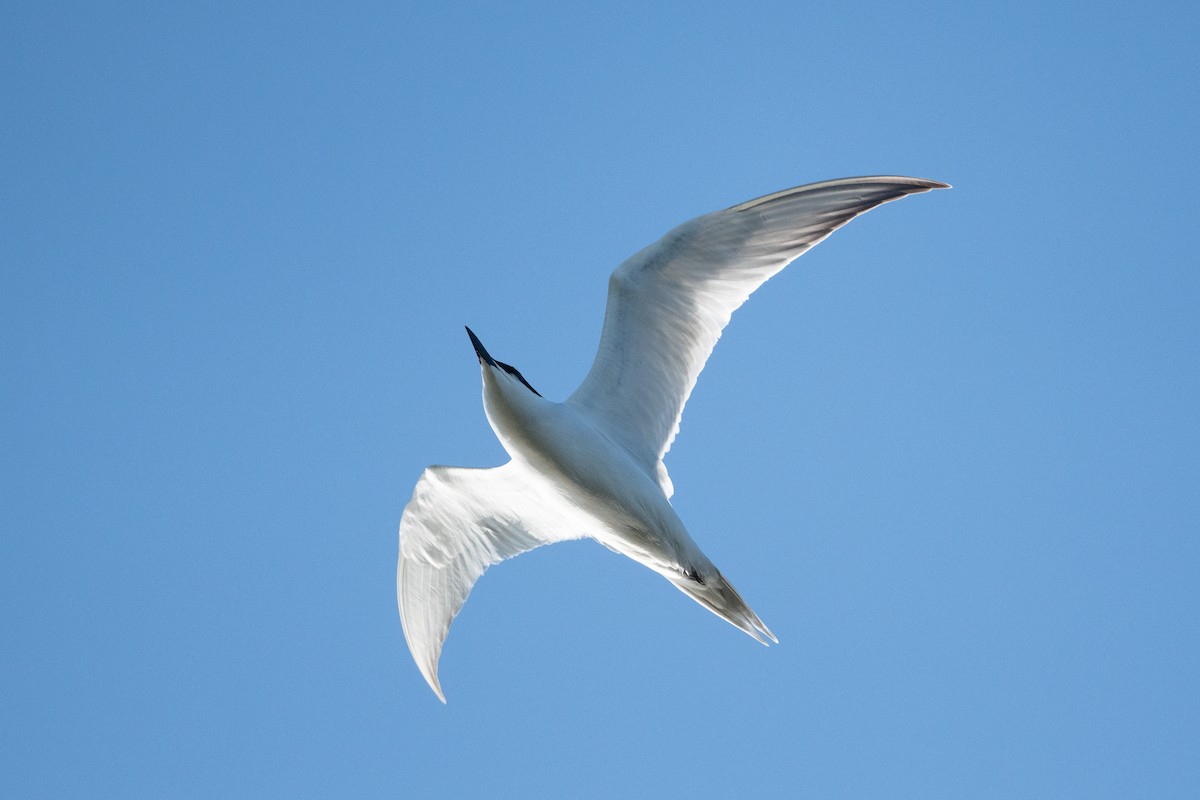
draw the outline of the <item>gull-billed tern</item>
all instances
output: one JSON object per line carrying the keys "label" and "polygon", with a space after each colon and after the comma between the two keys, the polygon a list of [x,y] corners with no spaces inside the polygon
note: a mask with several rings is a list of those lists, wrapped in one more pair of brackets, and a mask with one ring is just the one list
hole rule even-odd
{"label": "gull-billed tern", "polygon": [[598,354],[582,385],[562,404],[544,399],[514,367],[494,359],[468,327],[482,373],[484,409],[490,425],[512,460],[490,469],[431,466],[421,476],[400,521],[397,596],[404,633],[416,665],[443,703],[437,661],[450,626],[476,581],[489,566],[545,544],[588,537],[662,575],[685,594],[762,643],[778,640],[691,538],[669,501],[674,489],[662,460],[677,434],[682,411],[699,374],[731,316],[760,285],[842,225],[878,205],[909,195],[949,186],[940,182],[906,177],[878,176],[825,181],[777,192],[685,222],[620,265],[612,274]]}

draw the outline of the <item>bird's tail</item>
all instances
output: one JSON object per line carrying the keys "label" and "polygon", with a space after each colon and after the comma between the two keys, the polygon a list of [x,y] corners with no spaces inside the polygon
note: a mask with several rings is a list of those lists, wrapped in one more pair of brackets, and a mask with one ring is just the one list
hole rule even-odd
{"label": "bird's tail", "polygon": [[779,643],[777,638],[745,602],[733,586],[732,586],[718,570],[715,578],[708,577],[703,583],[687,579],[672,579],[672,583],[683,592],[703,606],[766,646],[769,641]]}

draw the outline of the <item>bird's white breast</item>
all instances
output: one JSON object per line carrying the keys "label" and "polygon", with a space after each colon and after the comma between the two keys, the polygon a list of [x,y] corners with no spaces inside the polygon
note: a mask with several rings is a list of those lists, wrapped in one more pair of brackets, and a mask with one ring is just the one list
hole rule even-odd
{"label": "bird's white breast", "polygon": [[575,407],[545,400],[523,388],[516,389],[503,378],[485,378],[484,403],[489,422],[510,456],[552,483],[565,502],[570,502],[596,522],[596,527],[587,533],[610,548],[656,569],[672,568],[695,546],[654,478],[645,471],[632,455]]}

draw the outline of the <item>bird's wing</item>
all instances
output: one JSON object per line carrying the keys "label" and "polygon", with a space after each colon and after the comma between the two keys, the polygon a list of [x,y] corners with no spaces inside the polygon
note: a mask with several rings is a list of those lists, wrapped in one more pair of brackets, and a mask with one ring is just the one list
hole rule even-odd
{"label": "bird's wing", "polygon": [[431,466],[424,471],[405,510],[400,524],[397,575],[397,599],[404,632],[412,657],[432,689],[445,702],[437,674],[438,660],[451,623],[477,580],[489,566],[542,545],[583,536],[566,516],[553,512],[559,503],[519,465],[512,462],[490,470]]}
{"label": "bird's wing", "polygon": [[605,318],[597,356],[585,380],[567,401],[587,412],[636,457],[670,497],[670,481],[660,462],[676,436],[682,411],[698,376],[733,312],[762,284],[811,247],[859,214],[906,195],[948,186],[940,182],[906,177],[879,176],[842,179],[812,184],[774,193],[684,223],[619,266],[611,276]]}

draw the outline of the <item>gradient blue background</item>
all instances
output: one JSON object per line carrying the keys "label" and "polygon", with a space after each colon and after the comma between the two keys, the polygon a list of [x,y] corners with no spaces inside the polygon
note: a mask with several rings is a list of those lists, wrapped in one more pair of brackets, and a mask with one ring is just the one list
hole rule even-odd
{"label": "gradient blue background", "polygon": [[[7,797],[811,796],[816,797],[1195,797],[1200,791],[1200,280],[1195,252],[1200,129],[1200,15],[1194,3],[765,3],[443,4],[367,3],[15,4],[0,10],[0,344],[2,355],[0,601],[0,793]],[[587,541],[543,549],[488,572],[455,625],[441,665],[449,706],[436,702],[408,656],[393,600],[397,523],[417,477],[427,463],[485,466],[505,459],[481,411],[479,376],[463,323],[551,399],[564,399],[586,372],[598,338],[608,272],[625,257],[689,217],[798,183],[878,172],[948,180],[955,189],[901,200],[852,223],[769,284],[738,314],[701,379],[668,462],[678,491],[674,503],[695,537],[782,640],[765,650],[643,569]]]}

